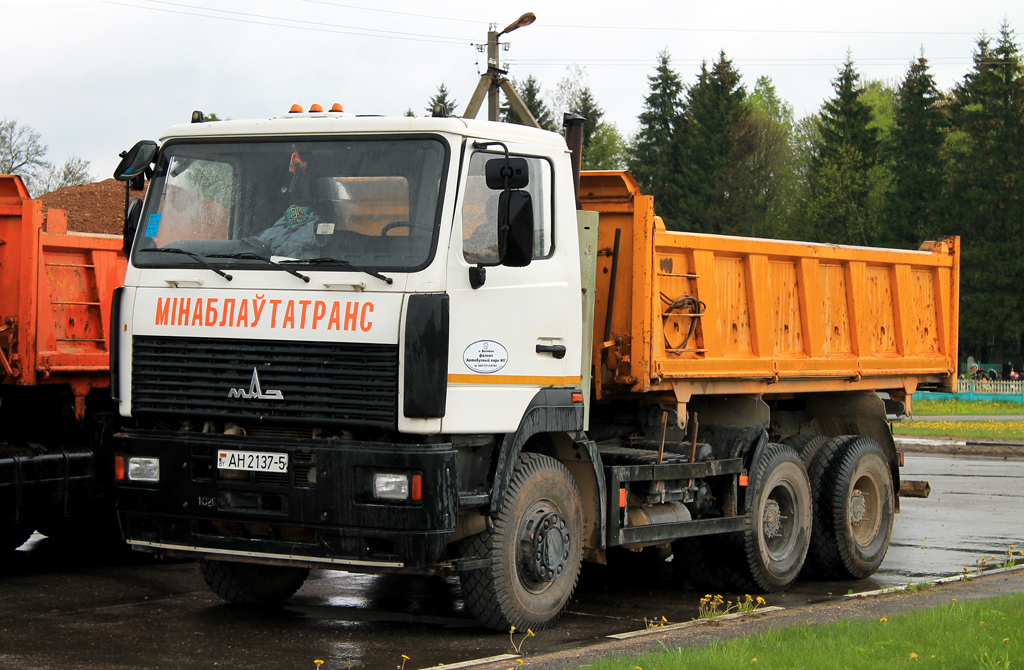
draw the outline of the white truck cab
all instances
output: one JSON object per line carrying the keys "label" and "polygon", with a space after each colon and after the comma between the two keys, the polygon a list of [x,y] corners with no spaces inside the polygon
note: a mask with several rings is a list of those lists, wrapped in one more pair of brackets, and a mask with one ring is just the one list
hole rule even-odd
{"label": "white truck cab", "polygon": [[[581,360],[585,360],[577,222],[569,152],[561,135],[520,126],[450,118],[390,118],[317,111],[263,120],[202,122],[171,127],[157,144],[142,143],[124,157],[118,178],[151,177],[145,204],[135,202],[126,217],[126,250],[131,258],[124,286],[114,297],[115,346],[112,387],[121,415],[132,422],[118,435],[117,487],[122,528],[129,545],[161,554],[197,556],[213,590],[232,601],[265,602],[283,599],[298,589],[310,567],[422,573],[472,567],[484,551],[455,564],[458,540],[481,532],[510,484],[516,456],[527,441],[551,434],[584,438]],[[541,625],[558,613],[575,583],[582,551],[582,514],[575,514],[567,530],[540,538],[530,577],[535,590],[558,592],[544,615],[513,620]],[[550,522],[562,518],[550,502],[532,512]],[[512,620],[491,614],[492,626]],[[551,576],[571,571],[556,585]]]}

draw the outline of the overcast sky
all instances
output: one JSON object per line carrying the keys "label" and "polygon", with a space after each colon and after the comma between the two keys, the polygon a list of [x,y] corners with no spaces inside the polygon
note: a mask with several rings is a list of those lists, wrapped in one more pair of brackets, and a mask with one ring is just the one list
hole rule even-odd
{"label": "overcast sky", "polygon": [[659,51],[667,48],[685,84],[695,81],[701,60],[713,61],[721,49],[733,60],[749,90],[761,74],[772,78],[781,96],[793,105],[798,118],[817,111],[832,92],[831,83],[849,48],[858,70],[867,78],[898,81],[922,48],[940,87],[948,89],[969,72],[974,45],[981,34],[996,35],[1004,19],[1017,29],[1024,18],[1022,4],[1003,1],[814,0],[687,2],[665,0],[485,3],[456,0],[432,3],[410,0],[144,0],[0,1],[5,58],[0,73],[0,115],[39,130],[55,164],[73,155],[89,160],[94,178],[109,178],[120,152],[142,138],[157,139],[169,125],[187,121],[193,109],[237,119],[277,116],[293,104],[341,102],[349,113],[400,115],[411,107],[418,115],[443,81],[463,110],[486,64],[472,44],[485,41],[489,23],[504,27],[528,10],[537,14],[537,22],[502,37],[511,47],[501,53],[515,79],[535,74],[545,90],[553,91],[571,63],[585,67],[595,98],[625,137],[634,132]]}

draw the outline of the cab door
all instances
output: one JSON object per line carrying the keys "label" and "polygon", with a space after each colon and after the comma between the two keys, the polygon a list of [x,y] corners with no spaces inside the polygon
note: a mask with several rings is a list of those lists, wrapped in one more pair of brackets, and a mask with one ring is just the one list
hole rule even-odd
{"label": "cab door", "polygon": [[[473,140],[465,141],[459,194],[449,254],[447,283],[450,300],[450,336],[447,408],[442,432],[514,432],[531,401],[542,387],[577,387],[580,381],[581,329],[580,287],[577,245],[571,184],[557,184],[555,174],[568,174],[568,170],[556,170],[556,161],[566,157],[540,155],[508,143],[511,157],[525,158],[530,178],[523,190],[531,195],[534,224],[533,258],[526,267],[508,267],[497,264],[497,215],[500,190],[491,190],[486,183],[486,162],[505,159],[501,147],[476,148]],[[474,289],[481,276],[477,266],[483,269],[482,285]],[[567,190],[569,201],[557,189]]]}

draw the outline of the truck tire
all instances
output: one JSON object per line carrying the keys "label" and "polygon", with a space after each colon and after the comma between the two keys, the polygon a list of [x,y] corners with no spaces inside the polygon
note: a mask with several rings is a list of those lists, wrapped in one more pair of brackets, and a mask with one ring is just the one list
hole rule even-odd
{"label": "truck tire", "polygon": [[309,568],[304,568],[243,563],[206,559],[200,559],[199,564],[203,578],[212,590],[223,599],[233,603],[252,605],[268,605],[281,603],[293,595],[303,584],[309,573]]}
{"label": "truck tire", "polygon": [[810,542],[813,510],[810,484],[804,464],[795,450],[783,444],[769,444],[758,462],[748,494],[747,528],[742,534],[746,563],[739,585],[770,593],[783,591],[797,578],[803,566]]}
{"label": "truck tire", "polygon": [[815,532],[820,536],[815,550],[817,566],[823,576],[838,579],[863,579],[873,574],[885,557],[890,541],[894,518],[895,498],[891,472],[884,452],[875,440],[865,437],[855,437],[830,468],[824,472],[821,487],[820,511],[815,520]]}
{"label": "truck tire", "polygon": [[750,504],[744,532],[686,538],[673,543],[674,556],[673,561],[676,577],[700,588],[732,590],[742,592],[782,592],[800,575],[810,542],[813,507],[810,486],[806,470],[795,449],[784,444],[770,443],[759,461],[747,494]]}
{"label": "truck tire", "polygon": [[804,576],[811,578],[828,578],[831,574],[828,566],[834,564],[838,550],[834,536],[829,530],[832,526],[830,496],[826,481],[826,473],[833,472],[841,456],[845,454],[848,448],[859,436],[850,435],[830,438],[817,450],[808,467],[814,512],[810,547],[804,570]]}
{"label": "truck tire", "polygon": [[[780,442],[794,448],[800,456],[806,468],[809,470],[813,460],[822,447],[829,441],[828,437],[817,435],[812,435],[801,434],[788,436]],[[813,491],[813,482],[812,484],[812,493]]]}
{"label": "truck tire", "polygon": [[492,517],[491,530],[467,538],[463,543],[462,556],[486,558],[490,563],[484,568],[461,572],[460,577],[467,607],[474,616],[488,628],[505,632],[511,628],[539,630],[548,626],[559,616],[575,589],[582,564],[583,512],[577,485],[568,471],[558,460],[540,454],[523,453],[519,457],[499,512]]}

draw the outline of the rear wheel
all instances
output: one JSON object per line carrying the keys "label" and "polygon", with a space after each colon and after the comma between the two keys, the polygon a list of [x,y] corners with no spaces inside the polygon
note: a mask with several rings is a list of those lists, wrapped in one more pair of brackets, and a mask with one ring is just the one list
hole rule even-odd
{"label": "rear wheel", "polygon": [[790,446],[796,450],[805,466],[809,469],[813,460],[822,447],[829,441],[828,437],[817,435],[798,434],[789,436],[782,440],[782,444]]}
{"label": "rear wheel", "polygon": [[801,571],[809,546],[812,522],[812,503],[810,486],[807,473],[799,456],[792,448],[781,444],[769,444],[758,463],[749,496],[747,527],[743,534],[743,545],[746,555],[745,585],[765,592],[782,592],[795,580]]}
{"label": "rear wheel", "polygon": [[827,535],[828,553],[820,560],[820,567],[827,576],[843,579],[863,579],[874,573],[886,555],[890,540],[894,518],[895,498],[891,473],[884,452],[874,439],[859,436],[851,442],[832,468],[826,473],[823,481],[821,518],[825,521],[821,530],[822,534]]}
{"label": "rear wheel", "polygon": [[500,510],[493,518],[493,529],[464,540],[462,554],[489,559],[486,568],[459,573],[467,605],[474,617],[493,630],[506,631],[512,627],[537,630],[547,627],[557,618],[569,600],[576,586],[582,561],[583,513],[578,489],[570,473],[560,462],[544,455],[525,453],[520,455]]}
{"label": "rear wheel", "polygon": [[201,559],[198,564],[205,581],[216,594],[227,601],[240,604],[263,605],[278,604],[288,599],[301,587],[310,572],[308,568],[289,567],[242,563],[205,559]]}

